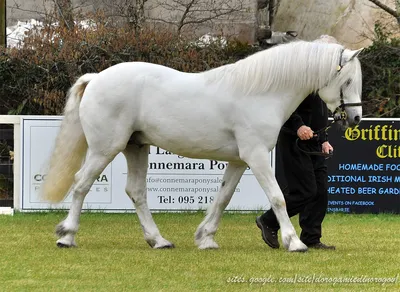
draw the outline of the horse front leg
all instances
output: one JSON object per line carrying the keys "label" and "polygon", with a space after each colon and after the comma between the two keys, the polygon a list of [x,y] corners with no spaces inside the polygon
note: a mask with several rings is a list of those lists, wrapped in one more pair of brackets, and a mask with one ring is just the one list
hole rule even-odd
{"label": "horse front leg", "polygon": [[266,148],[260,147],[246,152],[242,155],[245,162],[247,162],[256,178],[269,199],[272,208],[280,225],[281,231],[282,242],[285,248],[290,251],[302,252],[307,250],[307,246],[303,243],[299,239],[287,213],[285,200],[282,192],[277,182],[271,167],[269,152]]}
{"label": "horse front leg", "polygon": [[199,226],[195,234],[195,242],[199,249],[214,249],[218,248],[218,244],[214,241],[214,237],[216,232],[223,212],[229,203],[231,199],[235,189],[239,181],[247,167],[244,163],[240,164],[229,163],[223,177],[220,190],[212,204],[208,208],[206,217]]}

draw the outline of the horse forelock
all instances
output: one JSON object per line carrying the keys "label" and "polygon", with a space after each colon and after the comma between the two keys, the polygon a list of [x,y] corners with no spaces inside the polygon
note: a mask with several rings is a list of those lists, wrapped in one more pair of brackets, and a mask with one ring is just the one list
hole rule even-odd
{"label": "horse forelock", "polygon": [[238,90],[247,95],[256,94],[267,92],[281,91],[287,89],[315,91],[325,86],[335,75],[337,71],[337,67],[340,63],[340,59],[343,47],[337,44],[328,44],[312,42],[298,41],[277,46],[254,54],[233,64],[227,65],[205,72],[205,75],[209,82],[223,82],[233,89]]}

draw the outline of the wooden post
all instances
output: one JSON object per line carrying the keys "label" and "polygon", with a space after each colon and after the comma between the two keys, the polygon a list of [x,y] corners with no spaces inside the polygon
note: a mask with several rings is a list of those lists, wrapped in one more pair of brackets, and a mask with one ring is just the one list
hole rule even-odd
{"label": "wooden post", "polygon": [[6,6],[6,0],[0,0],[0,46],[6,46]]}

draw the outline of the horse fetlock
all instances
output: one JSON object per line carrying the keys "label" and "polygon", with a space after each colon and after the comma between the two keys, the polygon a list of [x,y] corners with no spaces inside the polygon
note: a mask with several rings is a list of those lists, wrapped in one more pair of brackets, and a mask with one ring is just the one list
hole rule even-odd
{"label": "horse fetlock", "polygon": [[214,228],[209,229],[204,226],[200,225],[195,234],[195,243],[198,247],[200,249],[218,249],[219,247],[217,243],[215,242],[214,238],[215,232],[216,234],[216,229]]}
{"label": "horse fetlock", "polygon": [[288,250],[290,245],[292,241],[297,239],[299,241],[298,237],[294,229],[295,228],[289,228],[289,231],[285,230],[285,228],[281,228],[281,233],[282,243],[284,247],[284,248]]}
{"label": "horse fetlock", "polygon": [[195,238],[199,240],[204,237],[209,236],[213,236],[216,234],[217,230],[216,226],[214,226],[208,223],[203,223],[205,224],[200,224],[200,225],[197,229],[195,234]]}
{"label": "horse fetlock", "polygon": [[308,248],[307,247],[298,237],[296,233],[292,233],[290,234],[282,235],[282,241],[283,245],[288,251],[293,252],[303,252],[307,251]]}
{"label": "horse fetlock", "polygon": [[195,232],[195,240],[196,242],[200,241],[203,237],[203,230],[204,229],[200,228]]}
{"label": "horse fetlock", "polygon": [[69,225],[64,222],[62,222],[56,226],[56,228],[55,232],[58,237],[63,237],[69,234],[76,234],[78,230],[78,226],[67,226]]}
{"label": "horse fetlock", "polygon": [[290,237],[288,236],[281,235],[283,236],[281,236],[282,240],[282,244],[284,247],[284,248],[288,250],[289,249],[290,241]]}

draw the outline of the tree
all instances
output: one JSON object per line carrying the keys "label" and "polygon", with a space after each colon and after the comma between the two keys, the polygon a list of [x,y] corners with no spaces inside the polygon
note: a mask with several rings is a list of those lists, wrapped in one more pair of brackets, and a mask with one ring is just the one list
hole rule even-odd
{"label": "tree", "polygon": [[140,31],[143,27],[146,20],[145,15],[145,5],[148,0],[124,0],[114,1],[102,0],[102,4],[106,9],[108,16],[113,17],[120,17],[126,21],[123,21],[130,26],[136,31]]}
{"label": "tree", "polygon": [[168,24],[176,27],[176,33],[180,36],[184,27],[208,24],[214,24],[215,21],[224,18],[229,20],[230,16],[238,12],[243,12],[246,8],[241,0],[236,1],[226,0],[218,0],[220,1],[212,0],[157,0],[154,8],[161,8],[160,16],[154,17],[150,17],[151,20]]}
{"label": "tree", "polygon": [[395,17],[399,25],[400,25],[400,0],[394,0],[395,2],[396,11],[378,0],[368,0],[373,3],[388,13]]}
{"label": "tree", "polygon": [[74,25],[74,20],[73,13],[72,4],[71,0],[53,0],[55,6],[55,10],[60,20],[60,25],[65,27],[68,29],[72,29]]}

